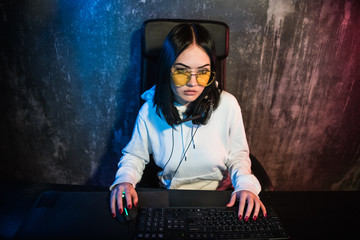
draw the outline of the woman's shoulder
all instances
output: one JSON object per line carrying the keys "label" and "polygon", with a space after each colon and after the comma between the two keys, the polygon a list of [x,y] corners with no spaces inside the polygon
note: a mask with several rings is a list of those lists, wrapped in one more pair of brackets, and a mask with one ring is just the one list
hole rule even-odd
{"label": "woman's shoulder", "polygon": [[215,109],[214,114],[214,119],[218,120],[214,122],[223,121],[232,121],[237,118],[237,117],[241,111],[240,107],[237,100],[234,95],[226,91],[222,91],[220,97],[220,101],[218,107]]}
{"label": "woman's shoulder", "polygon": [[223,90],[221,93],[220,97],[221,103],[219,104],[224,105],[222,104],[229,105],[239,105],[237,99],[236,100],[235,96],[228,92]]}
{"label": "woman's shoulder", "polygon": [[145,120],[146,119],[151,118],[151,116],[156,114],[156,108],[153,104],[153,102],[149,100],[149,101],[144,102],[139,111],[139,115]]}

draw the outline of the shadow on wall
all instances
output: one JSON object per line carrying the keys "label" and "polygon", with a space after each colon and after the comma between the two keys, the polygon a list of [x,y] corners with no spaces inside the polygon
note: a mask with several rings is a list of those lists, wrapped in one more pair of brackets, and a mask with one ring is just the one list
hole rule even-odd
{"label": "shadow on wall", "polygon": [[[141,30],[139,29],[132,34],[130,46],[131,46],[131,58],[129,63],[123,63],[129,65],[129,68],[126,75],[122,77],[121,84],[118,89],[117,94],[117,100],[116,119],[107,145],[106,151],[102,156],[99,164],[96,170],[88,180],[87,179],[86,185],[99,186],[110,186],[114,180],[115,174],[117,170],[117,165],[119,160],[122,155],[121,151],[126,146],[130,139],[137,114],[139,109],[140,95],[138,91],[140,84],[141,60],[140,53],[141,55],[141,46],[140,42],[141,38]],[[135,102],[139,104],[130,104]]]}

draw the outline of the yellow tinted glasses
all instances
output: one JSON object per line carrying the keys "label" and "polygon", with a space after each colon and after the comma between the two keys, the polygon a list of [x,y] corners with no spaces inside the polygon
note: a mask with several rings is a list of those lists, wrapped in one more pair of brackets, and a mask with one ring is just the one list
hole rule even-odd
{"label": "yellow tinted glasses", "polygon": [[175,70],[171,73],[173,81],[176,87],[177,86],[183,86],[187,84],[190,80],[192,76],[196,76],[196,80],[198,84],[205,87],[210,85],[213,81],[215,76],[215,72],[206,69],[204,70],[199,70],[196,74],[192,74],[189,70]]}

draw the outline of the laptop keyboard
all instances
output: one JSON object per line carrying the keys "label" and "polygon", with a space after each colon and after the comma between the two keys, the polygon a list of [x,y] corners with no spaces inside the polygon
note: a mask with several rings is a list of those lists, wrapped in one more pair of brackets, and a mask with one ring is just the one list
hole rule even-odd
{"label": "laptop keyboard", "polygon": [[149,239],[169,239],[173,240],[180,239],[289,239],[275,212],[271,207],[267,207],[268,217],[264,217],[261,213],[256,220],[250,219],[247,221],[239,220],[237,216],[237,208],[140,208],[138,217],[137,230],[135,237],[136,240]]}

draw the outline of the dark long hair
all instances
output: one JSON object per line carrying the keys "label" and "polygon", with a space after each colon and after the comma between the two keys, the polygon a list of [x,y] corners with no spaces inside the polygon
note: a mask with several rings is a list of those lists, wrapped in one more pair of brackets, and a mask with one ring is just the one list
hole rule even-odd
{"label": "dark long hair", "polygon": [[[159,59],[159,69],[154,98],[154,106],[156,106],[156,112],[160,117],[164,117],[168,124],[173,127],[179,124],[181,119],[175,106],[174,105],[174,95],[171,89],[171,78],[170,74],[171,68],[179,55],[192,44],[195,43],[205,50],[210,59],[211,66],[211,70],[215,72],[216,60],[216,56],[214,40],[206,29],[200,25],[195,23],[183,23],[174,27],[167,36],[162,47]],[[212,113],[212,110],[216,109],[219,103],[221,90],[217,85],[215,80],[209,86],[205,87],[200,96],[193,102],[189,106],[185,114],[194,117],[193,122],[195,124],[206,124]],[[216,77],[215,75],[210,77]]]}

